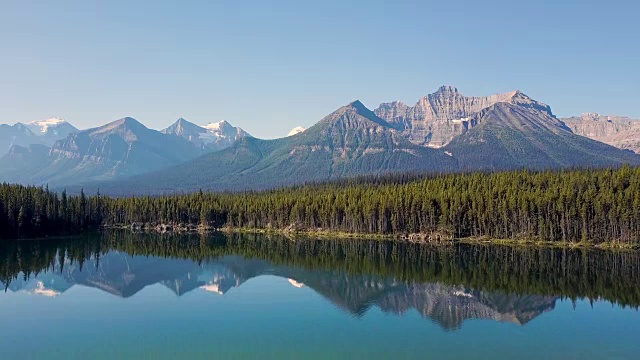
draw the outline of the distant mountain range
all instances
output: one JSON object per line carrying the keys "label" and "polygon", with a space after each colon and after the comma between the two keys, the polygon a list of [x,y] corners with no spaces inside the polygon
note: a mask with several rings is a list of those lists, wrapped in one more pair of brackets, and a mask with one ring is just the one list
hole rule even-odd
{"label": "distant mountain range", "polygon": [[454,330],[460,328],[464,321],[471,319],[486,319],[523,325],[543,313],[554,309],[557,298],[549,296],[504,294],[444,284],[405,282],[397,279],[372,275],[358,275],[343,271],[321,270],[275,264],[265,260],[253,259],[232,255],[224,256],[215,260],[201,263],[188,260],[150,256],[132,256],[122,252],[113,251],[100,256],[98,267],[94,258],[81,265],[66,262],[61,270],[58,265],[54,270],[38,274],[29,280],[19,276],[9,284],[3,284],[11,291],[22,291],[41,296],[55,297],[78,285],[95,288],[118,297],[126,298],[134,296],[145,287],[161,283],[178,296],[197,290],[222,295],[233,288],[242,286],[248,280],[264,275],[273,275],[289,280],[292,286],[310,288],[333,303],[337,307],[355,316],[362,316],[374,306],[388,313],[401,315],[412,309],[441,326],[444,330]]}
{"label": "distant mountain range", "polygon": [[189,122],[182,118],[180,118],[172,125],[161,131],[164,134],[175,135],[183,138],[193,143],[197,146],[203,149],[212,151],[219,150],[229,147],[242,138],[251,136],[247,132],[240,128],[234,127],[226,121],[222,121],[215,123],[210,123],[202,127]]}
{"label": "distant mountain range", "polygon": [[[14,144],[5,155],[0,158],[0,180],[10,182],[63,186],[94,181],[106,181],[149,172],[179,164],[208,152],[222,149],[231,145],[238,139],[249,135],[241,129],[231,126],[227,121],[201,127],[182,119],[166,129],[158,131],[146,127],[135,119],[127,117],[96,128],[66,133],[60,130],[56,132],[61,138],[50,143],[50,148],[39,143],[26,146]],[[46,131],[53,135],[53,129],[42,127],[42,133]],[[21,128],[19,123],[13,126]]]}
{"label": "distant mountain range", "polygon": [[640,120],[591,114],[563,119],[555,117],[549,106],[533,99],[518,91],[484,97],[465,97],[452,86],[443,86],[434,93],[423,97],[413,107],[397,102],[384,103],[371,112],[359,100],[341,107],[308,129],[297,127],[284,138],[269,140],[258,139],[224,121],[200,127],[181,118],[163,131],[150,130],[132,118],[125,118],[94,129],[79,131],[64,121],[55,119],[42,122],[0,127],[0,145],[5,144],[8,151],[0,160],[0,181],[50,185],[56,187],[83,187],[119,195],[138,193],[162,193],[202,189],[225,190],[262,189],[305,182],[361,175],[397,172],[439,172],[516,169],[520,168],[541,169],[594,166],[640,165],[640,131]]}
{"label": "distant mountain range", "polygon": [[56,141],[64,138],[70,134],[78,131],[78,129],[62,119],[52,118],[47,120],[30,122],[26,124],[20,123],[10,126],[11,125],[0,124],[0,157],[10,151],[13,146],[20,146],[27,147],[30,145],[39,145],[52,146]]}

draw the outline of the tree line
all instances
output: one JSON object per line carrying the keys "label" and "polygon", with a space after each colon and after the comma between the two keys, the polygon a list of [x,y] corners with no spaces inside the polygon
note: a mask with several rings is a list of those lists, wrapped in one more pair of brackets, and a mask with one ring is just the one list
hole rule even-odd
{"label": "tree line", "polygon": [[398,176],[353,179],[321,184],[312,184],[258,192],[226,193],[202,193],[116,198],[97,195],[87,196],[83,193],[73,196],[52,192],[46,188],[4,184],[0,186],[0,238],[20,238],[77,233],[97,229],[102,225],[141,223],[150,225],[187,223],[204,225],[215,228],[229,227],[240,228],[283,229],[295,224],[295,229],[388,235],[446,233],[454,237],[483,237],[504,239],[527,238],[550,241],[598,243],[608,241],[635,243],[640,242],[640,168],[626,166],[616,169],[592,169],[532,172],[527,170],[491,173],[444,174],[424,177]]}

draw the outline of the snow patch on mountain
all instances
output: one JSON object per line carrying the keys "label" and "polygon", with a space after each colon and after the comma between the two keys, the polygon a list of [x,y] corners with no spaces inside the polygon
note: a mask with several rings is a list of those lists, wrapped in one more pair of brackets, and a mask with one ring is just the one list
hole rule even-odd
{"label": "snow patch on mountain", "polygon": [[47,132],[50,127],[54,127],[63,123],[66,123],[66,121],[60,118],[55,117],[49,119],[38,121],[38,120],[30,122],[27,125],[34,128],[39,130],[39,131],[33,133],[38,133],[38,132],[43,134]]}
{"label": "snow patch on mountain", "polygon": [[78,130],[70,124],[65,120],[57,117],[53,117],[45,120],[38,120],[27,123],[26,125],[35,135],[42,136],[46,135],[55,136],[59,135],[63,137],[68,135],[70,133]]}
{"label": "snow patch on mountain", "polygon": [[288,133],[287,137],[296,135],[305,131],[307,129],[301,126],[298,126],[294,128]]}

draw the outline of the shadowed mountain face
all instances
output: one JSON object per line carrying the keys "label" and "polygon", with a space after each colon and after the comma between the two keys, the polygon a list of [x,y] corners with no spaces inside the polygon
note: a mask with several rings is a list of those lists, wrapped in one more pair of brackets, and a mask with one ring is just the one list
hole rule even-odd
{"label": "shadowed mountain face", "polygon": [[460,169],[467,170],[487,169],[494,170],[520,168],[539,169],[588,166],[597,167],[626,163],[638,164],[639,157],[635,154],[574,134],[564,123],[546,112],[507,103],[498,103],[474,115],[469,120],[476,125],[455,138],[445,148],[459,163]]}
{"label": "shadowed mountain face", "polygon": [[9,152],[0,158],[0,172],[3,176],[2,181],[13,183],[17,183],[28,182],[31,175],[37,173],[49,165],[49,158],[50,148],[44,145],[30,145],[26,147],[13,145]]}

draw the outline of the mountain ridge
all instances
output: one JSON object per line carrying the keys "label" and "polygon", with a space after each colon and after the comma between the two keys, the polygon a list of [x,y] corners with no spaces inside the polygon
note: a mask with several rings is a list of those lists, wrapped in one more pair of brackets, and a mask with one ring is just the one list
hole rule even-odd
{"label": "mountain ridge", "polygon": [[161,131],[162,133],[176,136],[184,138],[202,148],[211,151],[221,150],[230,146],[235,142],[242,138],[252,136],[239,127],[235,127],[225,120],[213,123],[209,123],[203,126],[198,125],[180,117],[176,122]]}
{"label": "mountain ridge", "polygon": [[[371,111],[359,99],[340,107],[310,127],[291,136],[270,140],[254,138],[243,130],[224,121],[200,126],[181,118],[161,131],[150,129],[133,118],[126,117],[101,126],[73,133],[53,144],[47,156],[47,164],[37,157],[45,153],[42,147],[18,147],[0,158],[0,179],[33,184],[50,183],[57,186],[83,186],[115,193],[134,190],[139,193],[163,193],[179,191],[214,190],[255,190],[364,175],[405,172],[432,173],[484,170],[505,170],[517,168],[546,169],[582,166],[617,166],[623,164],[640,165],[640,156],[579,135],[581,127],[566,119],[557,119],[550,106],[529,97],[519,90],[482,97],[465,97],[454,86],[441,86],[436,92],[422,97],[412,108],[401,102],[384,103]],[[23,125],[11,129],[35,136],[27,126]],[[38,124],[42,127],[62,122],[55,120]]]}
{"label": "mountain ridge", "polygon": [[[158,185],[160,192],[170,192],[182,190],[215,189],[232,189],[236,190],[261,189],[304,182],[395,171],[422,171],[432,167],[441,170],[456,170],[456,162],[440,150],[426,148],[412,144],[360,102],[354,101],[336,110],[302,133],[295,136],[271,140],[243,138],[229,148],[209,154],[169,169],[124,180],[118,187],[135,188],[143,192],[153,186],[152,182]],[[111,189],[110,184],[102,183],[99,188]]]}

